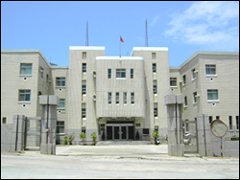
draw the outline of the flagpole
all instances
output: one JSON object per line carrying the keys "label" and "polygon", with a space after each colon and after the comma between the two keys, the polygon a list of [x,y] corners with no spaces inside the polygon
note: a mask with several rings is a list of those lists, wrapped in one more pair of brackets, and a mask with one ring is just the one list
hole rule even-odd
{"label": "flagpole", "polygon": [[[120,43],[120,59],[121,57],[121,40],[119,41]],[[120,35],[120,37],[121,37],[121,36]]]}

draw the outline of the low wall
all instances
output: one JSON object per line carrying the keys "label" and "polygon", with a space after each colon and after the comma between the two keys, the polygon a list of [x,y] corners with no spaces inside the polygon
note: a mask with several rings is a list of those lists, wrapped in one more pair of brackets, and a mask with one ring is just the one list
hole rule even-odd
{"label": "low wall", "polygon": [[2,124],[1,127],[1,152],[10,152],[11,150],[12,134],[12,124]]}

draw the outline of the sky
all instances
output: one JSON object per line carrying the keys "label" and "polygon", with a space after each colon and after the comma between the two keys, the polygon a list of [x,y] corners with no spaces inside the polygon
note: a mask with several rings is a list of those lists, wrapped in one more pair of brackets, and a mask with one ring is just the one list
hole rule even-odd
{"label": "sky", "polygon": [[73,1],[69,2],[65,1],[46,1],[42,2],[32,1],[1,1],[1,49],[40,49],[48,61],[63,66],[69,65],[69,46],[86,46],[86,24],[88,21],[88,38],[89,46],[105,46],[105,56],[119,56],[120,52],[120,35],[125,42],[121,44],[121,56],[130,56],[132,51],[133,47],[145,47],[146,33],[146,21],[147,19],[148,43],[148,47],[168,47],[169,53],[169,66],[179,66],[197,51],[222,51],[239,52],[239,1],[209,1],[122,1],[123,2],[115,1]]}

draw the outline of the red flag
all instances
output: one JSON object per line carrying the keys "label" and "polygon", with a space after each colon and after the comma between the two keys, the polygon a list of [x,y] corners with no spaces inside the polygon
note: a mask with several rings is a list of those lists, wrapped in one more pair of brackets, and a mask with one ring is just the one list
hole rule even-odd
{"label": "red flag", "polygon": [[120,41],[124,43],[124,41],[121,37],[120,35]]}

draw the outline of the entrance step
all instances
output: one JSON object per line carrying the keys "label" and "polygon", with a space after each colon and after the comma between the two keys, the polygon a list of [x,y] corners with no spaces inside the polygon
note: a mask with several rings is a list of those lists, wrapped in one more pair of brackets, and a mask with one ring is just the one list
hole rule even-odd
{"label": "entrance step", "polygon": [[200,154],[194,153],[184,153],[184,157],[202,157]]}
{"label": "entrance step", "polygon": [[149,145],[153,144],[149,141],[101,141],[97,142],[96,146],[101,146],[116,145]]}

